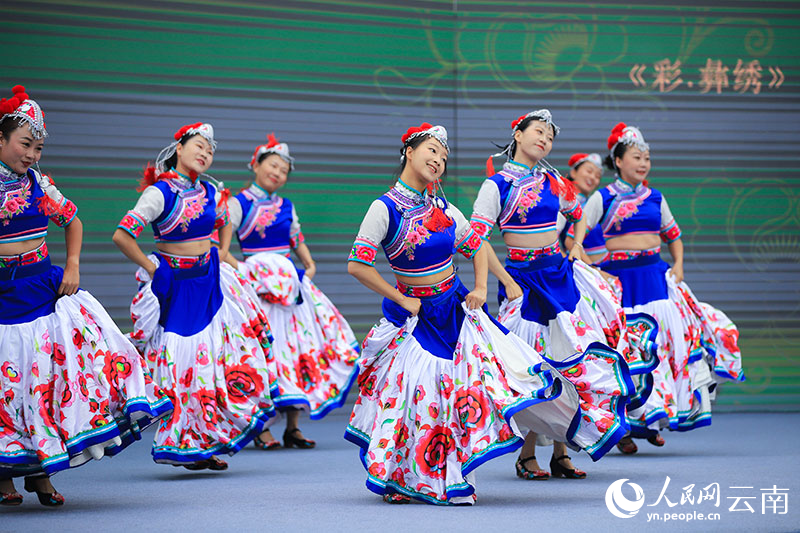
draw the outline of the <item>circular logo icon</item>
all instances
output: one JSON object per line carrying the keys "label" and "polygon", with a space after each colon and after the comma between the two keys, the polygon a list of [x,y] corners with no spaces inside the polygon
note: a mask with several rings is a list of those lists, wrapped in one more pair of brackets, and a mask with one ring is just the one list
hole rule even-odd
{"label": "circular logo icon", "polygon": [[622,518],[630,518],[636,515],[644,504],[644,498],[643,489],[637,484],[631,482],[627,484],[634,490],[635,500],[628,500],[622,493],[622,487],[629,479],[621,479],[612,483],[606,491],[605,502],[608,509],[613,515]]}

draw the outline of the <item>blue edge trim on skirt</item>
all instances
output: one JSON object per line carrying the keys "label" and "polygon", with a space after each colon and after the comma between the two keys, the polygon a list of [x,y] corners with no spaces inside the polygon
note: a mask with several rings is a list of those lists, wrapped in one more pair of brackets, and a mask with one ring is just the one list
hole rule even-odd
{"label": "blue edge trim on skirt", "polygon": [[[430,504],[445,505],[451,504],[420,493],[410,491],[390,481],[379,480],[368,474],[366,486],[369,490],[379,495],[399,493]],[[522,447],[523,439],[516,437],[499,446],[494,447],[475,457],[462,466],[463,477],[490,460],[515,451]],[[522,400],[507,408],[502,414],[508,425],[515,414],[533,405],[557,398],[562,392],[561,382],[555,381],[549,370],[542,373],[546,378],[546,384],[543,389],[553,386],[553,392],[548,398],[544,396]],[[345,440],[359,446],[361,463],[368,472],[368,468],[365,457],[369,446],[369,436],[358,433],[348,425],[344,435]],[[430,297],[422,298],[423,302],[434,300],[438,303],[445,299],[457,298],[461,302],[467,292],[459,279],[449,290],[444,293]],[[448,499],[473,495],[475,491],[473,486],[466,482],[447,490]],[[576,446],[572,440],[579,426],[581,419],[581,411],[579,407],[570,424],[567,434],[568,442]],[[598,459],[620,439],[617,439],[595,452]],[[487,313],[487,315],[494,323],[499,325],[502,332],[507,335],[508,330]],[[541,363],[534,366],[534,372],[541,372]],[[624,429],[621,438],[628,429]],[[622,406],[624,417],[624,402]]]}
{"label": "blue edge trim on skirt", "polygon": [[[631,259],[614,261],[606,261],[596,265],[607,272],[618,277],[623,286],[623,307],[629,307],[645,304],[655,300],[662,299],[669,300],[665,276],[669,266],[660,257],[660,253],[649,256],[642,256]],[[688,415],[677,416],[677,422],[670,421],[669,429],[673,431],[689,431],[694,429],[711,425],[711,413],[705,413],[700,417],[690,421]],[[657,434],[658,430],[651,429],[648,427],[661,419],[669,417],[663,409],[658,409],[645,418],[645,426],[631,425],[631,437],[647,437]],[[688,363],[696,362],[702,358],[702,353],[699,351],[690,355]],[[632,274],[632,269],[638,269],[643,275]],[[652,377],[650,379],[648,396],[652,390]]]}
{"label": "blue edge trim on skirt", "polygon": [[[79,455],[89,447],[108,442],[116,438],[121,439],[121,445],[110,445],[104,448],[104,456],[114,456],[132,443],[141,439],[141,432],[173,409],[168,396],[151,405],[148,401],[132,398],[123,407],[124,416],[116,418],[114,422],[76,436],[65,444],[66,452],[41,462],[33,450],[21,450],[12,454],[0,454],[0,478],[35,474],[42,472],[51,475],[70,468],[70,459]],[[8,300],[19,304],[14,310],[14,319],[9,324],[26,323],[55,312],[55,303],[60,297],[56,292],[63,276],[63,268],[51,264],[50,258],[46,257],[41,261],[32,265],[16,266],[6,269],[0,269],[0,282],[5,282],[0,292]],[[131,420],[133,412],[143,413],[136,421]],[[37,298],[31,298],[31,293],[36,294]]]}

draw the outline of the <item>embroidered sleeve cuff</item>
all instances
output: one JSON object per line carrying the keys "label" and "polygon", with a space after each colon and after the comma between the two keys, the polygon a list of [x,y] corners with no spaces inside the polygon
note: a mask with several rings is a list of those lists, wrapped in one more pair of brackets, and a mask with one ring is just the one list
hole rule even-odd
{"label": "embroidered sleeve cuff", "polygon": [[142,217],[133,211],[129,211],[120,222],[117,227],[126,231],[136,239],[142,232],[146,225]]}
{"label": "embroidered sleeve cuff", "polygon": [[50,220],[59,227],[64,227],[70,224],[77,214],[77,208],[75,204],[64,197],[61,207],[54,213],[49,216]]}
{"label": "embroidered sleeve cuff", "polygon": [[376,244],[364,238],[357,238],[355,241],[348,260],[366,264],[370,266],[374,266],[376,256],[378,248]]}
{"label": "embroidered sleeve cuff", "polygon": [[677,224],[674,220],[666,227],[661,229],[660,234],[661,240],[668,244],[675,241],[681,237],[681,230]]}
{"label": "embroidered sleeve cuff", "polygon": [[470,229],[460,242],[456,244],[456,250],[468,259],[471,259],[480,248],[483,241],[481,237],[474,229]]}
{"label": "embroidered sleeve cuff", "polygon": [[290,236],[290,244],[291,248],[295,249],[296,248],[301,244],[305,242],[305,239],[303,234],[300,230],[296,235]]}
{"label": "embroidered sleeve cuff", "polygon": [[569,222],[576,222],[581,219],[583,214],[582,209],[579,202],[576,199],[567,209],[560,211]]}
{"label": "embroidered sleeve cuff", "polygon": [[225,226],[230,222],[229,213],[226,206],[221,212],[216,213],[214,228],[218,229]]}
{"label": "embroidered sleeve cuff", "polygon": [[470,224],[474,232],[482,239],[489,240],[494,225],[494,221],[484,216],[473,213],[470,220]]}

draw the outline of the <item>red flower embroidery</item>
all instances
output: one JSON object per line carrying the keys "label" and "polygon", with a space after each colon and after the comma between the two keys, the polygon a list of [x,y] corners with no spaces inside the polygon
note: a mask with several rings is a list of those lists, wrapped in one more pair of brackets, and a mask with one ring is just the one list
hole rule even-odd
{"label": "red flower embroidery", "polygon": [[303,353],[299,355],[295,368],[297,379],[296,383],[304,392],[309,393],[317,388],[321,380],[319,369],[316,365],[314,359],[311,355]]}
{"label": "red flower embroidery", "polygon": [[244,364],[229,366],[225,371],[228,394],[231,402],[238,403],[246,403],[249,398],[260,396],[264,389],[263,379],[254,368]]}
{"label": "red flower embroidery", "polygon": [[455,408],[463,427],[468,431],[476,430],[483,428],[490,412],[490,404],[488,398],[478,387],[473,386],[466,389],[459,389],[456,394]]}
{"label": "red flower embroidery", "polygon": [[416,448],[416,459],[422,473],[427,476],[437,479],[441,479],[445,478],[446,472],[447,458],[456,448],[456,443],[451,430],[447,427],[443,425],[438,425],[431,427],[426,424],[419,429],[425,432],[420,439]]}

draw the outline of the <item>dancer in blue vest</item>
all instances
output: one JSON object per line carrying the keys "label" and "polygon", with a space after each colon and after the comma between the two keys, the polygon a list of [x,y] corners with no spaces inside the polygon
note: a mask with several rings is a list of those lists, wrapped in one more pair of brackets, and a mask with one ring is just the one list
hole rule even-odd
{"label": "dancer in blue vest", "polygon": [[[626,408],[629,413],[637,410],[646,402],[652,392],[653,372],[659,364],[656,342],[657,334],[657,323],[653,317],[644,313],[625,313],[621,303],[622,288],[619,279],[600,270],[611,290],[599,294],[597,310],[601,312],[605,310],[608,315],[617,314],[622,325],[619,336],[607,335],[607,340],[610,346],[618,350],[626,359],[637,392]],[[598,153],[577,153],[570,158],[568,164],[570,168],[568,177],[578,189],[578,201],[583,206],[598,187],[603,173],[603,160]],[[587,231],[583,244],[588,259],[593,263],[598,263],[606,259],[607,250],[602,228],[597,226]],[[617,448],[623,453],[635,453],[637,449],[629,433],[617,443]],[[575,231],[574,224],[568,223],[561,234],[567,250],[572,248]],[[580,276],[576,281],[581,292],[592,292],[593,285],[580,283]]]}
{"label": "dancer in blue vest", "polygon": [[[278,409],[286,413],[287,423],[283,438],[285,447],[314,448],[315,442],[305,438],[298,426],[300,410],[308,410],[311,419],[320,419],[333,409],[341,407],[357,374],[358,343],[349,325],[333,304],[312,281],[317,268],[305,241],[294,206],[290,200],[277,194],[294,169],[294,160],[286,143],[281,143],[270,133],[268,143],[257,147],[248,166],[255,173],[255,182],[228,201],[231,222],[246,260],[237,262],[229,253],[226,259],[246,277],[260,297],[261,308],[268,317],[274,337],[271,352],[277,378],[277,390],[272,399]],[[267,429],[253,441],[257,447],[265,450],[279,448],[280,444]],[[305,269],[297,269],[289,257],[292,249]]]}
{"label": "dancer in blue vest", "polygon": [[[595,192],[585,206],[588,227],[600,226],[606,241],[609,256],[598,266],[619,278],[622,288],[622,304],[627,312],[646,312],[657,320],[659,365],[653,372],[652,390],[646,402],[637,409],[629,411],[633,436],[646,437],[653,445],[662,446],[665,442],[658,432],[664,428],[685,431],[711,424],[712,392],[717,383],[726,380],[743,381],[740,353],[735,341],[739,334],[725,315],[706,313],[683,280],[683,247],[680,230],[661,191],[649,187],[646,180],[651,168],[649,147],[638,128],[619,123],[613,129],[608,139],[607,167],[617,172],[615,182]],[[660,237],[668,246],[674,262],[671,268],[660,257]],[[624,453],[634,453],[636,448],[626,443]]]}
{"label": "dancer in blue vest", "polygon": [[[175,135],[175,141],[161,151],[154,166],[146,169],[139,200],[121,221],[113,237],[115,243],[129,259],[139,266],[136,276],[141,286],[130,307],[135,327],[131,337],[151,368],[154,379],[169,395],[175,407],[172,417],[159,425],[152,451],[154,461],[194,469],[224,470],[229,465],[217,455],[232,455],[261,433],[275,411],[269,394],[275,380],[268,370],[269,327],[266,317],[259,309],[256,295],[245,281],[226,265],[220,269],[219,254],[225,255],[230,243],[231,231],[227,216],[227,190],[204,173],[212,163],[216,145],[211,124],[195,123],[183,127]],[[136,240],[147,224],[152,224],[157,251],[146,257]],[[221,249],[210,247],[210,235],[215,227],[220,229]]]}
{"label": "dancer in blue vest", "polygon": [[[577,259],[584,257],[582,244],[586,231],[581,209],[572,185],[544,162],[559,131],[546,108],[521,116],[512,122],[513,140],[500,155],[507,155],[507,160],[499,174],[491,172],[491,157],[487,164],[487,174],[492,174],[483,184],[474,203],[471,225],[487,241],[495,224],[499,226],[508,249],[508,256],[504,267],[493,251],[489,253],[489,268],[500,281],[498,298],[501,304],[498,321],[525,341],[571,380],[580,393],[583,416],[579,427],[594,434],[592,445],[586,448],[592,460],[598,460],[626,434],[629,428],[625,416],[625,407],[634,391],[629,369],[623,357],[608,345],[607,335],[619,336],[625,321],[612,309],[611,316],[596,312],[598,296],[593,293],[604,293],[611,299],[611,289],[596,271]],[[516,465],[517,476],[525,479],[546,480],[551,475],[539,466],[535,453],[537,434],[532,431],[527,436]],[[552,476],[581,479],[587,474],[575,468],[566,452],[566,442],[555,441],[550,466]],[[557,231],[559,213],[576,225],[574,243],[567,259],[561,254]],[[592,287],[592,292],[580,289],[581,284]]]}
{"label": "dancer in blue vest", "polygon": [[[594,191],[598,188],[603,172],[603,165],[601,156],[596,153],[577,153],[570,157],[568,164],[570,169],[567,178],[576,186],[578,202],[583,206]],[[594,228],[587,232],[582,244],[585,253],[591,263],[595,263],[603,260],[607,252],[602,232],[599,228]],[[562,240],[567,250],[571,250],[574,243],[575,225],[569,222],[561,232]]]}
{"label": "dancer in blue vest", "polygon": [[[360,361],[359,392],[345,438],[361,447],[361,459],[368,473],[367,487],[391,503],[403,503],[412,498],[435,504],[472,504],[475,500],[473,470],[490,459],[520,448],[524,434],[534,431],[588,450],[596,443],[595,431],[583,424],[579,396],[574,386],[530,347],[488,315],[485,308],[487,268],[486,249],[461,212],[445,199],[438,184],[445,171],[449,152],[445,127],[424,123],[403,134],[399,178],[393,188],[372,203],[362,223],[348,262],[348,271],[363,284],[383,297],[383,319],[366,335]],[[456,251],[473,261],[476,287],[470,292],[455,274],[452,255]],[[395,287],[386,282],[373,265],[379,249],[383,250],[397,280]]]}
{"label": "dancer in blue vest", "polygon": [[[79,258],[82,241],[82,227],[75,204],[63,196],[50,178],[37,169],[47,132],[43,113],[37,103],[30,99],[22,86],[15,86],[12,98],[0,101],[0,301],[0,491],[0,505],[21,505],[22,497],[15,489],[12,477],[25,476],[25,490],[36,493],[42,506],[62,506],[65,498],[52,487],[50,475],[116,453],[140,437],[141,430],[173,409],[166,395],[154,385],[143,360],[97,300],[79,286]],[[51,265],[46,242],[48,219],[65,230],[66,268]]]}

